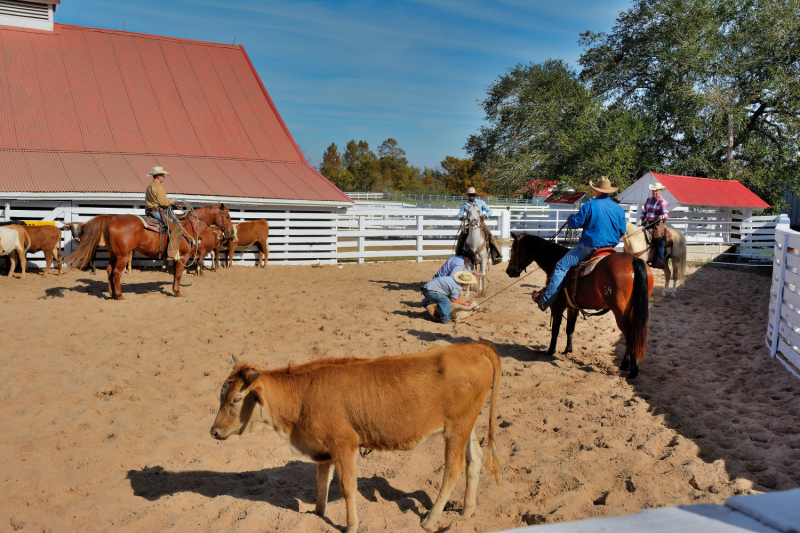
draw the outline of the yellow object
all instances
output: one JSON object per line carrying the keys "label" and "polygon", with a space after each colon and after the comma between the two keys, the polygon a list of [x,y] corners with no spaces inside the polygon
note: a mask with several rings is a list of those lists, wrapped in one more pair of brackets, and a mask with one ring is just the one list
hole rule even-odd
{"label": "yellow object", "polygon": [[29,226],[54,226],[56,225],[55,221],[32,220],[25,220],[24,223]]}

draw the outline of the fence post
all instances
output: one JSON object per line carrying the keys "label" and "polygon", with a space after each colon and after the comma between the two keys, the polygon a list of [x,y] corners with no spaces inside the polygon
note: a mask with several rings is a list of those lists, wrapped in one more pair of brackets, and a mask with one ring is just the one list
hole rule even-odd
{"label": "fence post", "polygon": [[416,239],[416,249],[418,253],[417,262],[423,262],[423,237],[422,232],[424,228],[423,220],[424,216],[419,214],[416,218],[416,228],[418,232]]}
{"label": "fence post", "polygon": [[[509,208],[500,211],[499,222],[499,235],[501,239],[511,239],[511,213]],[[510,247],[506,245],[501,245],[500,250],[504,261],[508,261],[510,258]]]}
{"label": "fence post", "polygon": [[[365,242],[365,238],[363,235],[359,235],[358,240],[358,253],[359,251],[358,263],[360,264],[364,263]],[[358,224],[359,232],[364,232],[366,229],[366,215],[358,215]]]}

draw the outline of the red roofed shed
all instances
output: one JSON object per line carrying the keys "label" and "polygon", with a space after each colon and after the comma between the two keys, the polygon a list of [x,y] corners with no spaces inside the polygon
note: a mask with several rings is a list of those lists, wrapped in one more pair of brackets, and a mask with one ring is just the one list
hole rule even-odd
{"label": "red roofed shed", "polygon": [[[31,208],[15,214],[12,208],[20,201],[58,201],[63,213],[50,215],[51,219],[73,221],[69,207],[84,207],[76,219],[89,218],[91,202],[122,203],[132,212],[141,209],[152,166],[163,166],[170,174],[164,185],[170,197],[200,203],[223,201],[242,208],[240,219],[274,217],[251,215],[244,206],[281,209],[282,220],[291,219],[289,212],[329,213],[312,219],[327,219],[327,243],[335,245],[335,213],[353,202],[306,161],[257,74],[243,47],[223,44],[68,25],[54,24],[52,31],[0,25],[0,197],[5,203],[5,219],[32,218]],[[277,230],[276,244],[293,242],[288,224],[284,231]]]}

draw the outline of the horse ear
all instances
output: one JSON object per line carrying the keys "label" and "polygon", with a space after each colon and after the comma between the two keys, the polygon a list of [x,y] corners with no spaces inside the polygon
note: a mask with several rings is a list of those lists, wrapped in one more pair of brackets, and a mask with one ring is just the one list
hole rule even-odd
{"label": "horse ear", "polygon": [[220,203],[219,205],[220,209],[225,209],[226,207],[224,203]]}
{"label": "horse ear", "polygon": [[511,235],[514,240],[515,241],[519,241],[522,237],[522,235],[521,234],[513,233],[512,231]]}

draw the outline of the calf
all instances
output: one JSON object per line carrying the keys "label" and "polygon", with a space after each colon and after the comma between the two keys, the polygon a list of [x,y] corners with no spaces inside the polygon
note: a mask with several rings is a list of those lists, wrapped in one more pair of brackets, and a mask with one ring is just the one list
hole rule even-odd
{"label": "calf", "polygon": [[26,226],[25,229],[30,239],[30,247],[26,253],[35,253],[40,251],[44,251],[45,263],[45,267],[42,278],[46,278],[54,258],[57,262],[58,270],[58,277],[62,272],[63,266],[61,244],[61,230],[55,226],[47,225],[33,226]]}
{"label": "calf", "polygon": [[269,231],[269,223],[264,219],[260,219],[252,221],[234,224],[234,235],[228,241],[226,267],[232,267],[232,259],[236,247],[242,247],[247,248],[254,244],[258,250],[259,254],[257,266],[266,266],[267,258],[269,251],[268,241]]}
{"label": "calf", "polygon": [[213,253],[213,270],[216,271],[219,267],[219,257],[222,240],[223,232],[215,228],[209,228],[201,233],[198,244],[197,267],[197,271],[201,277],[203,274],[203,265],[205,257],[208,253]]}
{"label": "calf", "polygon": [[18,257],[21,267],[21,279],[25,280],[26,262],[26,255],[27,251],[30,247],[30,240],[25,227],[18,225],[9,225],[0,227],[0,256],[9,256],[9,269],[7,277],[11,277],[14,271],[16,264],[15,257]]}
{"label": "calf", "polygon": [[462,470],[466,468],[466,490],[462,516],[469,517],[474,511],[482,454],[473,429],[491,387],[492,391],[488,422],[487,467],[497,479],[499,463],[495,446],[496,401],[501,373],[501,361],[495,348],[489,341],[436,347],[420,353],[365,359],[326,359],[272,371],[264,371],[234,358],[235,368],[222,387],[220,408],[210,432],[213,437],[222,441],[232,435],[265,428],[274,430],[299,451],[317,463],[317,514],[324,516],[334,467],[338,470],[340,487],[346,503],[348,533],[356,533],[358,524],[356,509],[356,459],[359,448],[378,450],[412,450],[434,433],[443,432],[445,443],[444,477],[439,495],[422,525],[429,530],[437,523]]}
{"label": "calf", "polygon": [[[70,230],[73,242],[80,242],[81,238],[82,238],[85,224],[84,222],[72,222],[70,223],[64,223],[64,227],[60,228],[64,231]],[[94,275],[96,272],[95,266],[96,258],[96,248],[90,261],[91,271]],[[133,252],[132,252],[127,263],[126,272],[130,273],[132,266]],[[97,247],[105,247],[105,243],[102,235]]]}

